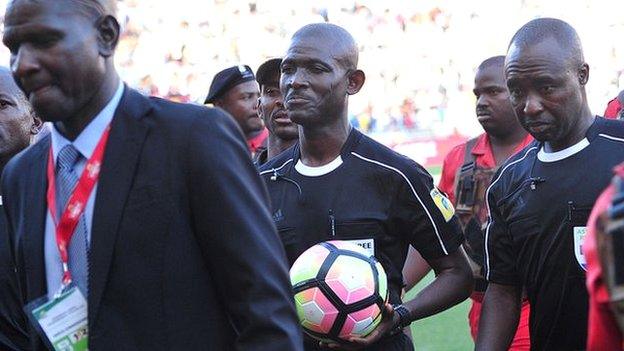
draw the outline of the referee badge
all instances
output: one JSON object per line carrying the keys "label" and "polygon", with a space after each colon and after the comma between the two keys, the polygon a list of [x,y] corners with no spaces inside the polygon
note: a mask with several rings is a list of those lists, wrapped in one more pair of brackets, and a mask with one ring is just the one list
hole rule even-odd
{"label": "referee badge", "polygon": [[449,199],[444,195],[435,187],[431,190],[430,194],[435,204],[440,211],[444,218],[446,222],[451,220],[455,212],[454,208]]}
{"label": "referee badge", "polygon": [[576,226],[573,228],[574,240],[574,246],[575,256],[579,264],[583,270],[587,271],[587,265],[586,258],[584,254],[583,247],[584,242],[587,232],[587,227],[582,226]]}

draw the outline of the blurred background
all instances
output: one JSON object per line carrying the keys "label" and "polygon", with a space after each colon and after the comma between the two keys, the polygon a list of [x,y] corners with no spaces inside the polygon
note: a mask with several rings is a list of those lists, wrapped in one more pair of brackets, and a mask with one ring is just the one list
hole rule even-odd
{"label": "blurred background", "polygon": [[[227,66],[246,64],[255,70],[267,58],[280,56],[285,52],[291,35],[301,26],[309,23],[328,21],[342,26],[352,33],[360,45],[360,66],[368,77],[362,91],[350,99],[350,117],[352,124],[378,140],[424,165],[434,174],[438,173],[444,157],[452,147],[481,132],[474,113],[475,99],[472,92],[475,69],[484,58],[505,54],[508,43],[515,31],[526,22],[536,17],[556,17],[568,21],[579,32],[590,69],[588,99],[595,114],[602,114],[606,105],[624,86],[624,1],[602,0],[507,0],[503,1],[481,0],[462,1],[458,0],[358,0],[279,1],[275,0],[119,0],[119,16],[124,32],[116,54],[117,66],[123,79],[130,85],[145,93],[185,102],[202,103],[214,74]],[[468,333],[467,302],[455,308],[411,325],[417,350],[471,350],[473,346]],[[3,45],[0,49],[0,65],[9,65],[9,54]],[[412,296],[432,277],[430,276],[407,296]],[[8,0],[0,0],[3,9]]]}
{"label": "blurred background", "polygon": [[[341,25],[352,33],[360,45],[360,67],[366,72],[367,80],[363,90],[350,101],[350,119],[354,125],[380,141],[411,157],[435,171],[451,147],[481,132],[474,115],[473,80],[476,66],[485,58],[505,53],[510,38],[521,25],[535,17],[558,17],[571,23],[579,31],[590,68],[589,102],[595,113],[602,114],[607,103],[624,85],[624,1],[598,0],[539,1],[533,0],[470,0],[409,0],[320,0],[314,1],[238,0],[119,0],[119,17],[125,30],[115,58],[124,81],[146,93],[186,102],[203,102],[214,73],[234,64],[247,64],[255,70],[266,58],[280,56],[285,52],[291,35],[303,24],[326,21]],[[8,52],[3,46],[0,50],[0,62],[8,65]],[[8,0],[0,0],[0,6],[5,7]]]}

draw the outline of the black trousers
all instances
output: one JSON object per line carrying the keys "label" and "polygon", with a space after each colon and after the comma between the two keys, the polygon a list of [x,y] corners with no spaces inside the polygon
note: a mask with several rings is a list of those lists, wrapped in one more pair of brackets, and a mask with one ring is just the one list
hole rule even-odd
{"label": "black trousers", "polygon": [[[402,333],[396,335],[385,338],[382,339],[372,346],[361,350],[363,351],[414,351],[412,340],[408,336]],[[327,350],[329,349],[319,348],[318,343],[306,337],[305,348],[306,351],[320,351]]]}

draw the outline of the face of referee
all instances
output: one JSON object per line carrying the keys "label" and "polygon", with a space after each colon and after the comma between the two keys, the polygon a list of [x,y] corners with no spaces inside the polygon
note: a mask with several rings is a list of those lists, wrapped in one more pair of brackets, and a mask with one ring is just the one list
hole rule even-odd
{"label": "face of referee", "polygon": [[570,62],[568,53],[553,38],[547,38],[532,46],[520,47],[511,44],[506,60],[505,69],[506,82],[510,93],[510,100],[521,125],[537,140],[550,143],[554,149],[563,149],[573,144],[585,105],[583,94],[588,77],[588,66],[584,64],[578,67]]}
{"label": "face of referee", "polygon": [[332,43],[317,40],[311,36],[302,36],[294,38],[282,62],[281,69],[281,78],[280,85],[289,117],[293,122],[304,126],[324,124],[329,120],[339,118],[337,111],[342,111],[347,104],[348,72],[338,59],[343,53],[336,53],[336,48],[332,47]]}

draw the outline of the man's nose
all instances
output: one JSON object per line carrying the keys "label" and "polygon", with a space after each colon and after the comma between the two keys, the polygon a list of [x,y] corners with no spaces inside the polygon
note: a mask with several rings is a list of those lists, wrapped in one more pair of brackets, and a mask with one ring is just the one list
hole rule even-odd
{"label": "man's nose", "polygon": [[303,69],[298,69],[289,77],[288,82],[289,87],[293,88],[294,89],[299,89],[307,87],[308,83],[308,79],[307,75],[304,71]]}
{"label": "man's nose", "polygon": [[476,105],[477,110],[490,106],[487,98],[485,94],[482,94],[477,98]]}
{"label": "man's nose", "polygon": [[29,75],[36,71],[40,68],[38,61],[34,52],[28,45],[22,45],[18,50],[15,55],[12,55],[11,60],[11,71],[15,77],[24,77]]}
{"label": "man's nose", "polygon": [[539,114],[544,111],[543,110],[543,106],[541,101],[541,97],[534,93],[529,93],[528,95],[527,93],[525,104],[524,102],[524,107],[523,111],[526,115],[530,116],[534,116]]}

